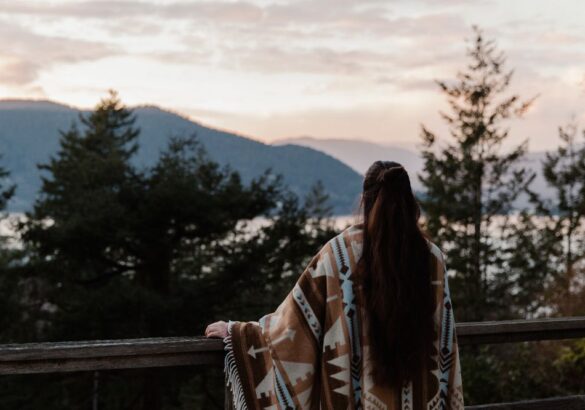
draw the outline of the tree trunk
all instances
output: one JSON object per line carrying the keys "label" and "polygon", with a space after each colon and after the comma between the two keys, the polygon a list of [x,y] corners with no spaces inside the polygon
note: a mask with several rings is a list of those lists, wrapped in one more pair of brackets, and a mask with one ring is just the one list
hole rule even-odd
{"label": "tree trunk", "polygon": [[474,284],[476,288],[476,298],[478,298],[478,302],[474,304],[476,308],[474,310],[475,312],[473,320],[480,321],[484,319],[484,313],[481,306],[485,304],[485,288],[484,279],[482,274],[481,255],[481,227],[483,210],[482,209],[482,180],[481,169],[482,165],[480,164],[479,166],[474,195],[474,211],[473,225],[474,229],[473,236],[473,257],[472,261],[473,267]]}

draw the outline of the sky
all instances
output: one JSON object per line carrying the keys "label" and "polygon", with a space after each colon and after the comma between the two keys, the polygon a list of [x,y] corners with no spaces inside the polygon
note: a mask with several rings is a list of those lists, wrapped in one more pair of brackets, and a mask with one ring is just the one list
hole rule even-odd
{"label": "sky", "polygon": [[504,146],[510,148],[528,138],[530,151],[554,149],[559,143],[557,128],[574,119],[585,127],[585,6],[581,0],[253,0],[238,1],[128,0],[113,1],[33,0],[0,1],[0,98],[48,99],[83,108],[92,108],[111,89],[117,90],[125,103],[133,105],[154,104],[187,116],[206,125],[236,132],[266,142],[298,136],[357,139],[393,144],[415,144],[419,140],[421,123],[443,136],[448,134],[439,112],[447,109],[445,97],[440,93],[435,80],[454,81],[457,71],[467,64],[466,49],[473,35],[472,26],[477,24],[507,57],[506,67],[514,70],[510,91],[526,99],[539,95],[523,119],[509,121],[510,136]]}

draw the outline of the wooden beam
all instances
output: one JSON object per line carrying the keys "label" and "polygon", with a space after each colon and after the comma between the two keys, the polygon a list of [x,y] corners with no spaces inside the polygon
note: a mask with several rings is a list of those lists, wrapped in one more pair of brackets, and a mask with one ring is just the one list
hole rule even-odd
{"label": "wooden beam", "polygon": [[563,318],[553,318],[526,320],[495,321],[477,322],[458,323],[456,327],[457,336],[459,345],[487,344],[547,340],[585,338],[585,317],[565,317]]}
{"label": "wooden beam", "polygon": [[585,395],[580,395],[576,396],[571,396],[551,398],[530,400],[506,403],[500,403],[470,406],[466,406],[464,410],[581,410],[585,409]]}
{"label": "wooden beam", "polygon": [[175,337],[171,338],[156,338],[90,341],[0,345],[0,375],[15,374],[65,372],[116,369],[180,366],[187,365],[221,365],[223,361],[223,342],[218,339],[209,339],[202,337]]}
{"label": "wooden beam", "polygon": [[[0,374],[17,374],[84,371],[112,369],[179,366],[184,365],[221,365],[223,361],[223,342],[219,339],[209,339],[202,337],[175,337],[171,338],[156,338],[38,343],[0,345]],[[546,319],[459,323],[456,328],[459,345],[465,345],[576,338],[585,337],[585,317]]]}

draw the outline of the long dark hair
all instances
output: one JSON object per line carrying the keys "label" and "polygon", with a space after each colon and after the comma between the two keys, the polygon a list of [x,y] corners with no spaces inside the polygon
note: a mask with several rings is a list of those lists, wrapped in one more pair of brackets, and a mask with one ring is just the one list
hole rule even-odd
{"label": "long dark hair", "polygon": [[416,375],[421,373],[428,360],[434,338],[434,322],[435,300],[431,284],[431,255],[428,235],[419,227],[420,209],[412,191],[409,177],[405,169],[398,163],[390,161],[376,161],[369,168],[365,176],[360,207],[363,211],[363,252],[358,264],[358,271],[362,280],[368,323],[372,377],[376,384],[401,387]]}

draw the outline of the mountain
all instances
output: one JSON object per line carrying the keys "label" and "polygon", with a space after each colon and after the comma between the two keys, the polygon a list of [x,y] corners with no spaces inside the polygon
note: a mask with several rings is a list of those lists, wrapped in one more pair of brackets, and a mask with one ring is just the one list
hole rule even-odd
{"label": "mountain", "polygon": [[[135,158],[136,166],[152,165],[157,159],[161,150],[165,148],[170,136],[186,136],[194,133],[206,148],[210,156],[221,165],[228,164],[240,173],[245,184],[268,168],[274,173],[283,175],[283,180],[296,195],[304,196],[315,182],[321,179],[336,214],[348,214],[352,212],[360,193],[362,176],[348,166],[331,156],[309,147],[290,144],[270,145],[236,134],[207,127],[174,113],[156,107],[149,106],[133,108],[137,118],[136,125],[142,130],[139,139],[140,148]],[[10,171],[12,181],[17,184],[16,194],[9,206],[10,211],[20,212],[31,208],[41,183],[37,164],[46,163],[51,156],[57,153],[59,146],[60,130],[65,130],[78,120],[79,113],[86,113],[75,108],[49,101],[3,100],[0,104],[0,164]]]}
{"label": "mountain", "polygon": [[[411,149],[407,144],[396,145],[375,143],[366,141],[345,139],[319,139],[311,137],[297,137],[277,140],[273,145],[290,144],[296,144],[322,151],[345,163],[363,175],[369,166],[376,160],[391,160],[401,163],[407,170],[410,176],[413,189],[420,192],[424,190],[416,175],[423,170],[423,160],[415,149],[414,142]],[[547,186],[541,171],[541,162],[545,157],[546,151],[528,152],[521,165],[538,172],[532,184],[532,189],[539,193],[545,198],[552,198],[554,194],[551,188]],[[516,202],[517,207],[528,206],[527,198],[523,196]]]}
{"label": "mountain", "polygon": [[365,141],[358,140],[340,139],[331,138],[325,139],[319,139],[311,137],[298,137],[296,138],[288,138],[275,141],[272,145],[294,144],[312,148],[324,152],[345,163],[361,174],[363,175],[371,164],[376,160],[389,160],[401,163],[409,173],[411,177],[411,183],[414,190],[420,190],[422,187],[415,174],[422,170],[423,162],[418,153],[403,146],[388,145]]}

